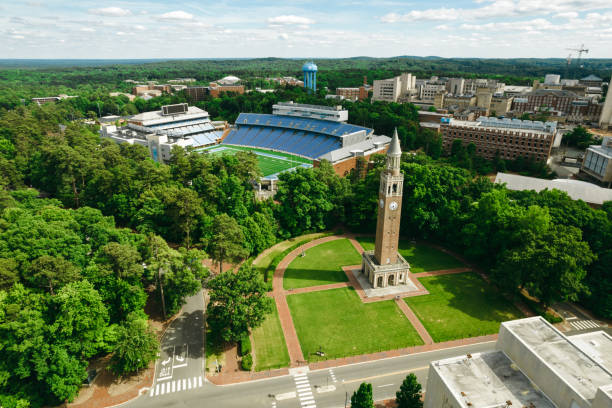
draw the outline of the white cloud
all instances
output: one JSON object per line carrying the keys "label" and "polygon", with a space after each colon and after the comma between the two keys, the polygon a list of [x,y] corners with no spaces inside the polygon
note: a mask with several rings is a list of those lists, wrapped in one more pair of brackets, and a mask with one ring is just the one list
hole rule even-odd
{"label": "white cloud", "polygon": [[95,29],[94,29],[90,27],[84,27],[80,29],[80,31],[85,32],[95,32]]}
{"label": "white cloud", "polygon": [[448,30],[451,28],[448,25],[442,24],[443,25],[439,25],[435,27],[435,29],[440,30]]}
{"label": "white cloud", "polygon": [[307,26],[315,23],[315,21],[309,18],[293,15],[279,15],[281,16],[272,17],[267,20],[269,24],[278,25],[294,25]]}
{"label": "white cloud", "polygon": [[26,38],[22,35],[12,35],[11,38],[16,39],[23,39]]}
{"label": "white cloud", "polygon": [[566,18],[576,17],[578,11],[604,9],[610,7],[610,0],[495,0],[491,1],[484,0],[475,2],[484,5],[474,8],[437,8],[418,10],[412,10],[404,14],[390,13],[380,17],[381,22],[390,23],[421,21],[436,21],[469,20],[484,18],[522,16],[532,16],[538,14],[546,15],[551,14],[561,15],[566,13]]}
{"label": "white cloud", "polygon": [[160,19],[167,20],[191,20],[195,17],[193,15],[187,12],[180,10],[176,10],[178,11],[174,11],[163,14],[160,17]]}
{"label": "white cloud", "polygon": [[280,33],[282,34],[279,34],[278,38],[282,40],[287,40],[289,39],[289,35],[285,33]]}
{"label": "white cloud", "polygon": [[138,30],[142,31],[146,29],[143,25],[135,25],[134,28]]}
{"label": "white cloud", "polygon": [[111,17],[121,17],[131,15],[131,11],[127,9],[123,9],[119,7],[105,7],[107,8],[91,9],[89,11],[91,14],[100,15]]}
{"label": "white cloud", "polygon": [[578,14],[579,13],[570,11],[571,12],[565,12],[559,13],[554,16],[556,18],[573,19],[578,17]]}

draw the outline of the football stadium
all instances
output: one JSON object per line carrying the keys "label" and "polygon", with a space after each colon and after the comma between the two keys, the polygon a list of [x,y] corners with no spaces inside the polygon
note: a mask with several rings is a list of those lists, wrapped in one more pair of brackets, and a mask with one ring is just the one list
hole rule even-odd
{"label": "football stadium", "polygon": [[228,154],[232,155],[240,151],[250,151],[257,155],[258,163],[264,178],[270,178],[275,177],[280,173],[298,167],[312,167],[312,160],[298,156],[276,151],[235,145],[224,144],[200,149],[196,151],[205,151],[209,154]]}
{"label": "football stadium", "polygon": [[257,154],[264,177],[258,187],[259,191],[266,190],[272,192],[276,191],[275,184],[279,173],[300,167],[318,166],[321,160],[329,160],[338,175],[345,176],[359,164],[358,158],[363,157],[366,161],[373,153],[385,153],[391,139],[386,136],[375,136],[372,129],[346,123],[348,119],[348,111],[338,106],[326,106],[299,104],[292,102],[283,102],[273,105],[273,114],[240,113],[233,128],[219,145],[205,149],[211,154],[233,154],[240,149],[248,149]]}

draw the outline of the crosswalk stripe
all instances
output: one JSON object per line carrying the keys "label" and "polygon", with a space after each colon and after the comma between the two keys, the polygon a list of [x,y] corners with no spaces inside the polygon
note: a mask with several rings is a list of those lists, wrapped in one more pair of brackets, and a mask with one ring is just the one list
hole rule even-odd
{"label": "crosswalk stripe", "polygon": [[156,387],[152,386],[149,393],[149,396],[152,397],[155,395],[155,388]]}
{"label": "crosswalk stripe", "polygon": [[310,381],[307,379],[303,379],[305,380],[296,380],[295,383],[298,384],[304,383],[308,383]]}
{"label": "crosswalk stripe", "polygon": [[175,392],[176,390],[176,381],[173,381],[172,384],[172,392]]}
{"label": "crosswalk stripe", "polygon": [[177,380],[177,392],[180,392],[181,390],[181,386],[182,382],[179,378],[179,380]]}
{"label": "crosswalk stripe", "polygon": [[160,386],[159,382],[156,386],[156,394],[159,395],[160,391]]}
{"label": "crosswalk stripe", "polygon": [[202,376],[199,376],[198,379],[198,387],[202,387],[203,383]]}
{"label": "crosswalk stripe", "polygon": [[192,388],[191,379],[189,378],[187,379],[188,389],[191,389]]}
{"label": "crosswalk stripe", "polygon": [[167,383],[162,383],[161,386],[161,395],[165,394],[165,384]]}
{"label": "crosswalk stripe", "polygon": [[183,379],[182,382],[183,383],[182,386],[183,390],[186,390],[187,388],[187,383],[186,379]]}
{"label": "crosswalk stripe", "polygon": [[193,388],[196,388],[197,386],[197,377],[194,376],[193,379]]}
{"label": "crosswalk stripe", "polygon": [[298,390],[306,388],[310,389],[310,384],[304,384],[300,385],[296,386],[296,387]]}

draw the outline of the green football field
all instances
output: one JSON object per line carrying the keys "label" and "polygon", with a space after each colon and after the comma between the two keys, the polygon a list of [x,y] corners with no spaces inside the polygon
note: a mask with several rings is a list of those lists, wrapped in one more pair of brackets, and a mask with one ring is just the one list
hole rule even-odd
{"label": "green football field", "polygon": [[285,153],[262,149],[231,145],[221,145],[203,149],[199,151],[206,151],[210,154],[229,154],[233,155],[239,151],[251,151],[257,155],[259,166],[264,177],[265,177],[291,169],[299,166],[303,164],[312,165],[312,161],[301,157]]}

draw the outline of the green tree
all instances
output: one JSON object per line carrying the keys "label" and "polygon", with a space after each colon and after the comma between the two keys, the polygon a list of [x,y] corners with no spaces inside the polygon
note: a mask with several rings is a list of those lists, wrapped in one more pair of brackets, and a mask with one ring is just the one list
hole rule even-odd
{"label": "green tree", "polygon": [[317,179],[317,173],[312,169],[298,168],[295,172],[280,173],[278,189],[275,199],[280,203],[277,208],[276,215],[280,225],[282,234],[287,237],[299,235],[307,231],[316,230],[322,230],[326,227],[325,220],[334,208],[333,202],[329,192],[329,187],[321,180]]}
{"label": "green tree", "polygon": [[219,271],[221,274],[224,261],[237,262],[245,258],[248,254],[247,250],[243,247],[244,241],[244,235],[242,230],[235,219],[226,214],[220,214],[214,218],[213,225],[213,235],[209,246],[212,259],[219,263]]}
{"label": "green tree", "polygon": [[117,375],[125,375],[137,372],[139,370],[147,367],[151,361],[155,360],[159,346],[156,334],[149,328],[147,320],[134,315],[130,315],[125,323],[119,329],[118,340],[110,361],[110,369]]}
{"label": "green tree", "polygon": [[58,257],[43,255],[32,262],[29,273],[29,279],[35,287],[48,289],[51,295],[55,294],[54,290],[67,283],[80,279],[80,269],[70,262]]}
{"label": "green tree", "polygon": [[423,406],[421,389],[422,389],[421,385],[418,381],[416,376],[411,372],[403,381],[399,391],[396,394],[396,403],[398,408],[422,408]]}
{"label": "green tree", "polygon": [[252,329],[261,325],[267,314],[272,311],[272,299],[266,295],[266,287],[257,270],[247,266],[242,266],[236,274],[230,271],[221,273],[208,283],[210,299],[207,312],[208,316],[207,320],[214,334],[225,341],[238,341]]}
{"label": "green tree", "polygon": [[351,408],[373,408],[374,404],[372,390],[372,385],[369,383],[361,383],[358,389],[353,394],[351,397]]}

